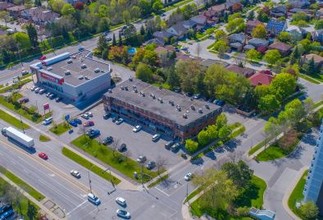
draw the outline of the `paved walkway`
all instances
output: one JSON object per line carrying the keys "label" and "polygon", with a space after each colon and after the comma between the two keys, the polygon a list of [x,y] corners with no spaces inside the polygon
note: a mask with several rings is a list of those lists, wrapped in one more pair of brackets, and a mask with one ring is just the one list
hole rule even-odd
{"label": "paved walkway", "polygon": [[29,194],[23,189],[17,185],[4,175],[1,173],[0,172],[0,177],[6,181],[11,185],[15,187],[29,200],[38,206],[46,215],[50,220],[61,219],[63,218],[59,218],[53,213],[45,206],[41,202],[37,200]]}

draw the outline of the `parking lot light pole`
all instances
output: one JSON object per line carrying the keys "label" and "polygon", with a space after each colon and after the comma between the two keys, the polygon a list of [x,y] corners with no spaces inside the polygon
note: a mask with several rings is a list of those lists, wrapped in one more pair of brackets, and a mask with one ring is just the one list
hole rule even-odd
{"label": "parking lot light pole", "polygon": [[21,114],[20,116],[20,121],[22,128],[24,135],[25,133],[25,132],[23,124]]}
{"label": "parking lot light pole", "polygon": [[93,165],[89,168],[88,172],[89,186],[90,191],[92,194],[92,187],[91,183],[90,172],[94,165]]}

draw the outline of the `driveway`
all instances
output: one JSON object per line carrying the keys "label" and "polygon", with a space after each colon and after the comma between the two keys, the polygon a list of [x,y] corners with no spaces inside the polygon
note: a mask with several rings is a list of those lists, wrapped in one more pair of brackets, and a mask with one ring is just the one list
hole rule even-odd
{"label": "driveway", "polygon": [[318,131],[314,129],[312,133],[306,134],[298,146],[297,150],[289,156],[285,158],[273,161],[256,163],[258,162],[253,160],[249,162],[250,168],[254,170],[254,174],[265,180],[267,184],[267,189],[265,193],[264,202],[264,207],[275,212],[276,212],[276,218],[279,220],[293,220],[284,209],[282,202],[284,195],[296,181],[298,181],[297,177],[300,170],[304,167],[309,167],[314,153],[317,137],[318,139]]}
{"label": "driveway", "polygon": [[315,102],[321,101],[323,98],[323,84],[315,84],[301,78],[298,79],[298,80],[305,88],[305,92],[306,92],[308,97],[309,97]]}

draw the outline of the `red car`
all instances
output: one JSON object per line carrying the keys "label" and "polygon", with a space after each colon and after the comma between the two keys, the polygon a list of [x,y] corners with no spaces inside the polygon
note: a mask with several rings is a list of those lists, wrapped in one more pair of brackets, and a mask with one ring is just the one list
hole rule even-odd
{"label": "red car", "polygon": [[49,159],[48,158],[47,154],[43,152],[40,152],[38,155],[39,157],[45,160]]}
{"label": "red car", "polygon": [[44,55],[40,57],[39,60],[45,60],[46,59],[46,55],[45,57]]}
{"label": "red car", "polygon": [[94,122],[92,121],[87,121],[83,123],[83,126],[86,127],[94,126]]}

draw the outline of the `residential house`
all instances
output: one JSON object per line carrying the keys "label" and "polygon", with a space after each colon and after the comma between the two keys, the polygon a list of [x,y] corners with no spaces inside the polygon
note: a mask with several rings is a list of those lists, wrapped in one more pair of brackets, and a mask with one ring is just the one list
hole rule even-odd
{"label": "residential house", "polygon": [[266,27],[267,33],[271,33],[269,34],[276,36],[283,31],[285,31],[287,28],[287,23],[285,21],[281,21],[273,19],[271,19],[268,23]]}
{"label": "residential house", "polygon": [[275,7],[273,7],[270,11],[270,16],[277,18],[282,17],[286,17],[287,13],[287,7],[284,5],[279,5]]}
{"label": "residential house", "polygon": [[249,78],[250,81],[253,86],[264,85],[270,85],[274,77],[271,71],[267,70],[261,70],[256,73]]}
{"label": "residential house", "polygon": [[316,18],[319,19],[323,19],[323,7],[319,9],[316,13]]}
{"label": "residential house", "polygon": [[35,7],[28,9],[23,12],[24,15],[22,16],[29,20],[38,25],[45,25],[45,24],[54,22],[59,16],[59,14],[52,11],[51,10],[47,10],[43,8],[39,7]]}
{"label": "residential house", "polygon": [[314,41],[319,41],[317,42],[323,43],[323,29],[319,29],[321,30],[316,30],[312,32],[312,37]]}
{"label": "residential house", "polygon": [[203,60],[201,63],[202,66],[207,67],[208,67],[215,64],[225,66],[223,67],[228,67],[226,66],[230,65],[225,62],[219,60],[205,59],[207,60]]}
{"label": "residential house", "polygon": [[190,29],[194,29],[196,27],[196,23],[190,20],[186,20],[182,22],[182,24],[185,28],[189,30]]}
{"label": "residential house", "polygon": [[0,36],[8,34],[7,33],[7,32],[3,30],[0,29]]}
{"label": "residential house", "polygon": [[219,18],[223,16],[226,9],[226,7],[225,3],[217,5],[211,7],[206,11],[203,14],[207,19],[209,22],[210,23],[215,23],[219,21]]}
{"label": "residential house", "polygon": [[202,15],[199,15],[195,16],[189,19],[193,22],[196,23],[196,27],[194,27],[198,30],[200,30],[204,29],[207,24],[207,20],[206,16]]}
{"label": "residential house", "polygon": [[167,29],[166,31],[179,39],[181,39],[185,37],[188,32],[188,29],[184,27],[183,22],[180,22],[176,24]]}
{"label": "residential house", "polygon": [[144,43],[144,45],[153,44],[157,45],[158,46],[164,46],[166,42],[160,40],[156,38],[153,38],[149,40]]}
{"label": "residential house", "polygon": [[313,59],[314,63],[316,67],[322,67],[323,69],[323,57],[316,54],[306,54],[308,55],[303,55],[301,61],[303,63],[307,62]]}
{"label": "residential house", "polygon": [[6,9],[9,13],[9,15],[13,17],[13,18],[17,18],[21,16],[22,11],[26,10],[25,9],[25,6],[23,5],[19,5],[11,7],[10,7]]}
{"label": "residential house", "polygon": [[14,6],[14,4],[7,2],[0,2],[0,11],[6,10],[6,9]]}
{"label": "residential house", "polygon": [[226,10],[228,10],[232,13],[234,13],[242,10],[243,9],[243,5],[242,5],[240,0],[227,0],[225,4]]}
{"label": "residential house", "polygon": [[289,4],[291,8],[305,8],[309,7],[311,3],[309,2],[311,1],[305,0],[288,0],[288,4]]}
{"label": "residential house", "polygon": [[302,39],[303,39],[303,31],[305,30],[297,26],[293,25],[292,25],[288,27],[285,31],[289,33],[293,41],[298,41]]}
{"label": "residential house", "polygon": [[285,43],[279,42],[274,42],[276,43],[272,43],[269,47],[269,49],[275,49],[279,51],[282,56],[288,56],[290,54],[293,47]]}
{"label": "residential house", "polygon": [[168,42],[171,37],[174,36],[174,35],[166,31],[162,30],[163,31],[158,31],[153,33],[153,37],[156,39],[156,43],[160,44],[161,43],[163,45]]}
{"label": "residential house", "polygon": [[229,44],[230,48],[235,50],[240,51],[242,50],[244,45],[245,45],[246,39],[246,35],[243,33],[240,33],[236,34],[230,34],[232,35],[228,36]]}
{"label": "residential house", "polygon": [[263,23],[257,20],[248,20],[246,24],[246,33],[251,34],[253,29],[258,25],[264,24]]}
{"label": "residential house", "polygon": [[265,47],[267,48],[269,44],[269,41],[264,39],[257,38],[253,38],[248,41],[248,45],[250,45],[257,49],[258,47],[263,46],[261,47]]}
{"label": "residential house", "polygon": [[246,77],[247,78],[251,77],[255,72],[255,70],[250,68],[242,67],[239,66],[234,64],[232,64],[225,68],[228,70],[232,72],[234,72],[238,74],[240,74]]}

